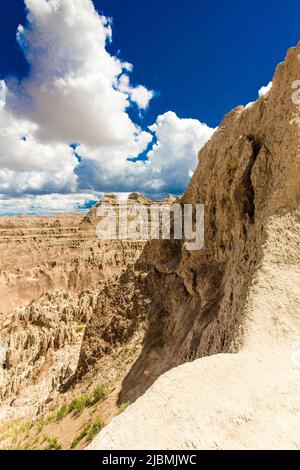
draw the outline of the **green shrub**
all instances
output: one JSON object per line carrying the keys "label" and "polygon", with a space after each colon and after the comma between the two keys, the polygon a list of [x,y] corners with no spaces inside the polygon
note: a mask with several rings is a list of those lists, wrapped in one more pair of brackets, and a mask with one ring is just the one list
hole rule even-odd
{"label": "green shrub", "polygon": [[85,438],[86,438],[90,441],[100,432],[104,425],[101,419],[96,417],[95,421],[92,422],[86,425],[81,432],[73,441],[71,445],[71,449],[75,449],[79,443],[81,441]]}
{"label": "green shrub", "polygon": [[37,433],[40,433],[43,429],[45,425],[45,422],[43,418],[41,418],[41,419],[37,421],[36,425],[37,431]]}
{"label": "green shrub", "polygon": [[69,406],[66,404],[64,404],[59,410],[56,415],[56,421],[58,421],[62,420],[65,416],[67,416],[69,412]]}
{"label": "green shrub", "polygon": [[73,411],[79,414],[80,413],[87,407],[91,405],[92,404],[91,397],[92,396],[86,395],[82,395],[72,400],[73,401],[69,404],[68,411],[69,413],[73,412]]}
{"label": "green shrub", "polygon": [[101,419],[99,418],[95,418],[97,419],[93,422],[91,424],[88,431],[87,436],[90,441],[99,433],[104,426],[104,425]]}
{"label": "green shrub", "polygon": [[83,429],[83,430],[73,441],[70,448],[73,449],[75,449],[81,440],[86,436],[87,432],[86,428]]}
{"label": "green shrub", "polygon": [[109,390],[109,386],[106,384],[100,384],[95,388],[91,394],[81,395],[75,398],[68,404],[64,404],[54,416],[49,418],[50,421],[54,420],[59,421],[66,417],[70,413],[74,412],[78,414],[83,413],[84,409],[97,403],[104,399],[108,396]]}
{"label": "green shrub", "polygon": [[98,386],[97,386],[93,393],[92,399],[93,403],[97,403],[102,400],[106,398],[109,392],[109,388],[107,384],[102,384]]}
{"label": "green shrub", "polygon": [[46,440],[48,444],[45,448],[45,450],[61,450],[62,448],[57,438],[53,437],[45,436],[45,440]]}

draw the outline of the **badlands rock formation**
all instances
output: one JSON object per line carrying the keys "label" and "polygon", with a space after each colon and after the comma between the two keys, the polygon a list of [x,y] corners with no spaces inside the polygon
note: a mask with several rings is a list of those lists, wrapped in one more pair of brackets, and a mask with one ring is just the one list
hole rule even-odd
{"label": "badlands rock formation", "polygon": [[[227,115],[214,135],[199,154],[199,165],[181,202],[205,204],[205,249],[188,253],[181,242],[151,242],[145,248],[136,266],[132,300],[122,315],[131,319],[141,296],[148,304],[149,324],[141,354],[123,381],[120,399],[133,401],[148,389],[159,376],[173,367],[190,362],[166,373],[122,415],[114,419],[91,444],[90,449],[119,449],[138,448],[165,449],[300,448],[300,181],[300,106],[292,101],[293,83],[300,78],[300,44],[288,52],[285,63],[278,65],[270,92],[248,108],[238,107]],[[87,344],[96,344],[95,334],[102,331],[98,315],[92,315],[82,347],[81,366],[89,363]],[[103,304],[99,316],[109,308],[108,302]],[[143,274],[143,282],[137,279],[137,269]],[[122,287],[114,286],[114,293]]]}
{"label": "badlands rock formation", "polygon": [[[2,446],[1,424],[14,422],[18,419],[46,420],[52,415],[51,420],[60,407],[83,394],[87,394],[99,384],[108,384],[113,393],[109,398],[110,403],[104,410],[108,420],[118,412],[117,399],[122,381],[139,355],[147,322],[147,301],[139,291],[144,275],[133,268],[145,245],[145,241],[119,240],[99,240],[96,233],[96,225],[102,220],[96,210],[108,204],[115,208],[121,202],[113,195],[107,195],[85,215],[65,214],[49,217],[0,217],[0,257],[2,261],[0,276],[0,304],[1,312],[0,339],[0,445]],[[133,193],[121,206],[130,210],[137,204],[146,205],[150,217],[150,200],[139,194]],[[50,431],[62,434],[68,448],[78,430],[69,425],[67,435],[56,429]],[[175,201],[171,196],[158,204],[171,204]],[[135,304],[135,310],[128,317],[128,306]],[[95,333],[97,342],[89,341],[91,331]],[[106,304],[110,307],[105,312],[103,308]],[[134,220],[134,213],[128,219]],[[89,325],[97,326],[97,331]]]}
{"label": "badlands rock formation", "polygon": [[[200,152],[198,167],[185,194],[176,202],[205,205],[205,246],[202,250],[186,251],[184,240],[144,241],[100,241],[96,236],[97,206],[84,216],[64,215],[53,217],[0,218],[0,312],[2,323],[0,330],[0,398],[0,419],[7,422],[23,416],[36,418],[33,442],[27,443],[33,431],[28,431],[25,445],[44,446],[39,429],[61,439],[64,448],[72,448],[72,442],[97,411],[107,426],[89,446],[94,449],[131,448],[199,449],[300,447],[300,287],[300,107],[292,101],[293,83],[300,79],[300,45],[289,51],[285,63],[278,65],[270,92],[248,108],[238,107],[227,115],[211,139]],[[75,397],[92,392],[97,384],[109,383],[108,393],[97,408],[88,405],[81,415],[57,413]],[[140,202],[149,207],[149,201],[137,193],[129,196],[128,207]],[[0,428],[0,447],[11,446],[11,436],[2,437]],[[116,197],[109,195],[102,202],[116,205]],[[108,423],[129,402],[133,403],[125,412]],[[176,201],[170,197],[164,202],[169,205]]]}
{"label": "badlands rock formation", "polygon": [[53,217],[0,217],[0,260],[1,264],[0,281],[0,316],[9,312],[21,304],[26,305],[31,301],[46,292],[52,291],[57,288],[79,293],[86,289],[96,288],[102,280],[119,271],[130,261],[134,261],[139,254],[134,248],[127,250],[127,246],[121,243],[112,243],[100,242],[97,238],[95,228],[96,222],[92,224],[82,224],[82,215],[76,214],[64,214]]}
{"label": "badlands rock formation", "polygon": [[127,265],[137,260],[144,243],[136,242],[100,241],[96,234],[97,217],[93,208],[85,217],[79,214],[65,214],[49,217],[0,217],[0,316],[1,320],[0,331],[0,420],[5,421],[20,417],[38,416],[44,409],[46,404],[51,402],[60,395],[59,390],[61,386],[69,381],[76,369],[85,325],[89,319],[97,303],[98,292],[105,281],[121,272]]}

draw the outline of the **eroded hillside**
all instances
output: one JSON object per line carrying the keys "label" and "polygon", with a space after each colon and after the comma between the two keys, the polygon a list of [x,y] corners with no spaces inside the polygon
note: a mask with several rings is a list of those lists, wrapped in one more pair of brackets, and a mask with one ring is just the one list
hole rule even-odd
{"label": "eroded hillside", "polygon": [[[204,203],[206,210],[205,249],[188,253],[180,242],[149,243],[137,264],[146,271],[146,292],[152,291],[152,314],[141,354],[123,382],[119,400],[135,400],[163,373],[176,366],[206,356],[212,356],[169,372],[100,434],[91,447],[104,449],[123,448],[200,448],[300,448],[299,356],[300,344],[300,252],[299,248],[300,200],[300,107],[292,99],[294,83],[300,76],[300,44],[289,51],[285,62],[278,66],[270,92],[248,108],[238,107],[226,116],[212,138],[200,152],[198,167],[182,200],[187,203]],[[159,334],[159,345],[153,342],[154,333]],[[92,316],[89,324],[96,320]]]}
{"label": "eroded hillside", "polygon": [[[78,436],[79,447],[86,445],[99,430],[130,403],[135,402],[101,432],[91,448],[246,448],[266,446],[300,448],[299,411],[299,366],[297,348],[300,336],[300,253],[299,248],[300,204],[300,108],[292,101],[293,84],[300,76],[300,45],[289,51],[285,62],[278,66],[269,93],[250,106],[236,108],[226,116],[212,138],[199,153],[199,165],[180,203],[205,205],[205,247],[200,251],[187,251],[183,241],[154,241],[132,245],[132,242],[98,242],[95,233],[95,208],[81,222],[52,225],[43,233],[17,227],[4,227],[2,286],[3,295],[14,304],[1,306],[6,323],[0,333],[6,349],[3,396],[11,413],[24,411],[27,392],[42,385],[48,393],[35,393],[44,399],[34,411],[36,420],[22,438],[32,447],[44,447],[42,435],[58,438],[64,448],[72,447],[72,440]],[[12,429],[5,429],[4,446],[20,444],[20,440],[11,438]],[[20,264],[25,250],[24,266],[14,264],[14,256]],[[53,377],[51,386],[46,385],[49,375]],[[207,356],[191,364],[181,365]]]}

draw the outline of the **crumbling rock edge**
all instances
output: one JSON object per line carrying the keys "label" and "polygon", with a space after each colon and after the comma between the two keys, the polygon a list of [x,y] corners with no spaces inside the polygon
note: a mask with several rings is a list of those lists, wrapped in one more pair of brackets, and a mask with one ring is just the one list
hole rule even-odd
{"label": "crumbling rock edge", "polygon": [[[300,107],[292,102],[292,84],[300,77],[300,43],[288,52],[285,62],[278,66],[270,92],[248,108],[238,107],[226,116],[217,131],[199,154],[199,165],[181,202],[203,203],[206,208],[205,248],[200,252],[185,252],[179,242],[167,243],[150,242],[145,248],[137,266],[145,271],[144,284],[140,290],[146,295],[155,292],[150,299],[151,318],[141,354],[123,382],[119,400],[136,401],[122,415],[115,418],[90,445],[90,449],[130,449],[135,448],[158,449],[263,449],[300,448],[300,362],[300,248]],[[153,332],[159,336],[157,345],[153,340]],[[181,364],[203,357],[189,364]]]}

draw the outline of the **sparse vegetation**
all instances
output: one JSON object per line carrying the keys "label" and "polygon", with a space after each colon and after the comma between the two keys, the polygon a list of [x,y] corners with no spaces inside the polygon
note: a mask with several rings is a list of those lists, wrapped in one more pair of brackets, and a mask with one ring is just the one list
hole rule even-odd
{"label": "sparse vegetation", "polygon": [[79,442],[86,438],[90,441],[99,433],[104,426],[104,425],[102,421],[99,417],[93,421],[85,426],[81,432],[73,441],[71,445],[71,449],[75,449],[78,446]]}
{"label": "sparse vegetation", "polygon": [[40,433],[43,429],[46,423],[45,423],[44,419],[40,419],[37,423],[37,433]]}
{"label": "sparse vegetation", "polygon": [[44,450],[60,450],[63,448],[56,437],[52,437],[46,436],[44,438],[46,442],[47,440],[48,445],[46,446]]}
{"label": "sparse vegetation", "polygon": [[56,415],[55,420],[58,421],[62,420],[69,412],[68,405],[64,404],[59,410]]}
{"label": "sparse vegetation", "polygon": [[104,399],[108,396],[109,390],[109,388],[107,384],[102,384],[98,386],[97,386],[93,393],[93,403],[96,403]]}
{"label": "sparse vegetation", "polygon": [[78,414],[82,413],[83,410],[88,407],[92,404],[91,399],[92,398],[88,395],[82,395],[72,400],[68,407],[68,413],[70,413],[74,412]]}
{"label": "sparse vegetation", "polygon": [[0,433],[1,450],[36,450],[38,446],[38,437],[30,437],[30,433],[34,426],[35,425],[33,421],[28,420],[24,421],[16,420],[6,425],[1,428]]}
{"label": "sparse vegetation", "polygon": [[97,419],[93,422],[91,424],[87,433],[87,438],[91,441],[101,430],[104,426],[104,424],[100,418],[95,418]]}
{"label": "sparse vegetation", "polygon": [[86,426],[81,433],[77,436],[75,438],[72,443],[70,448],[73,449],[75,449],[81,440],[84,439],[87,433],[87,426]]}
{"label": "sparse vegetation", "polygon": [[56,414],[54,420],[59,421],[61,420],[69,414],[73,412],[78,413],[78,414],[82,413],[84,409],[93,405],[103,400],[108,396],[109,392],[109,386],[106,384],[100,384],[95,388],[91,394],[84,394],[79,396],[74,399],[68,404],[64,404],[59,410]]}

